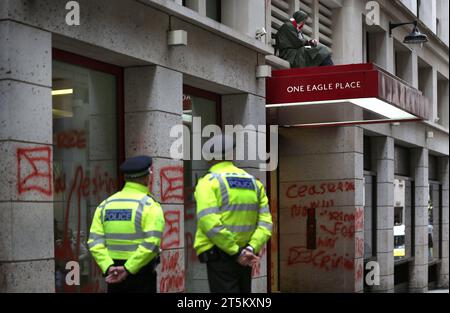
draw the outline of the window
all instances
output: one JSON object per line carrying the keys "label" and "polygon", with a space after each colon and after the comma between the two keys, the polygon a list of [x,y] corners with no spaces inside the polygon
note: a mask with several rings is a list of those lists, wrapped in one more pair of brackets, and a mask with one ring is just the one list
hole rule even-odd
{"label": "window", "polygon": [[442,186],[438,179],[438,158],[434,156],[430,155],[429,158],[429,193],[428,216],[428,255],[430,261],[441,258],[441,246],[440,248],[441,240],[441,230],[442,208]]}
{"label": "window", "polygon": [[394,182],[394,258],[402,258],[406,256],[405,241],[406,234],[405,230],[406,226],[405,216],[404,212],[406,208],[405,205],[405,180],[395,179]]}
{"label": "window", "polygon": [[376,222],[377,194],[377,179],[375,173],[371,171],[372,169],[371,137],[367,136],[364,136],[363,143],[364,167],[364,239],[364,257],[366,260],[376,256],[376,234],[377,226]]}
{"label": "window", "polygon": [[363,139],[363,143],[364,163],[364,170],[367,171],[371,171],[372,169],[371,144],[371,140],[369,136],[364,136]]}
{"label": "window", "polygon": [[376,209],[377,205],[376,196],[376,176],[372,175],[369,173],[365,173],[364,178],[364,198],[365,202],[364,209],[364,258],[369,259],[372,257],[376,256],[376,231],[377,227],[376,220]]}
{"label": "window", "polygon": [[394,40],[395,64],[395,75],[403,80],[408,83],[412,84],[413,77],[412,70],[412,54],[410,50],[397,40]]}
{"label": "window", "polygon": [[[57,292],[98,292],[104,290],[104,277],[91,257],[86,243],[93,215],[100,202],[117,190],[119,184],[117,171],[122,137],[118,135],[118,110],[120,101],[122,74],[121,69],[83,58],[55,49],[52,72],[53,98],[53,125],[54,221],[55,243],[55,279]],[[80,268],[80,286],[68,286],[65,282],[65,277],[68,272],[65,265],[69,261],[78,261]]]}
{"label": "window", "polygon": [[401,146],[394,146],[394,171],[395,175],[394,184],[394,223],[393,227],[394,239],[394,259],[397,260],[410,257],[412,256],[413,244],[413,231],[412,231],[414,215],[414,184],[410,176],[410,156],[409,149]]}
{"label": "window", "polygon": [[[194,191],[199,178],[205,174],[210,166],[205,160],[193,160],[192,148],[190,150],[190,160],[184,160],[184,175],[185,197],[184,201],[185,219],[184,229],[185,233],[185,263],[186,269],[185,288],[186,292],[209,292],[205,265],[200,263],[193,248],[196,226],[196,217]],[[189,128],[190,132],[189,136],[184,136],[184,144],[192,146],[193,140],[193,136],[202,136],[198,133],[193,133],[194,129],[193,124],[196,118],[201,118],[201,127],[208,125],[220,125],[220,107],[221,99],[220,95],[215,94],[202,90],[188,86],[184,86],[183,105],[183,123]],[[201,145],[209,138],[202,138]]]}
{"label": "window", "polygon": [[403,147],[397,146],[395,146],[394,151],[394,172],[396,175],[409,177],[410,175],[410,154],[408,149]]}
{"label": "window", "polygon": [[206,3],[206,16],[216,21],[221,22],[221,0],[207,0]]}
{"label": "window", "polygon": [[319,40],[321,44],[326,45],[331,51],[332,47],[332,9],[323,3],[323,1],[315,0],[296,0],[292,1],[282,0],[271,0],[271,15],[270,24],[268,24],[266,29],[271,30],[272,39],[280,27],[291,18],[293,13],[297,10],[302,10],[308,13],[310,17],[306,21],[302,31],[306,38],[309,39],[314,38]]}
{"label": "window", "polygon": [[216,21],[221,22],[221,0],[174,0],[179,4],[180,4],[197,12],[202,15],[206,16]]}

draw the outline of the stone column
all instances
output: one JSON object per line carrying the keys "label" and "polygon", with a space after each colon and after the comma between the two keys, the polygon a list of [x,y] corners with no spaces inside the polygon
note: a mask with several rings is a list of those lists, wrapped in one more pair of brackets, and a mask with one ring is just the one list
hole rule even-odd
{"label": "stone column", "polygon": [[52,109],[51,88],[52,84],[51,33],[10,20],[0,20],[0,177],[0,292],[55,292],[54,236],[52,172]]}
{"label": "stone column", "polygon": [[[240,124],[243,128],[248,127],[246,131],[245,148],[252,147],[256,152],[256,157],[258,157],[257,149],[260,142],[258,142],[258,134],[264,134],[261,128],[257,128],[260,125],[266,126],[265,109],[265,98],[249,94],[239,94],[235,95],[222,96],[222,122],[223,126],[230,125],[235,126]],[[261,250],[262,258],[258,265],[254,265],[252,276],[252,292],[267,292],[267,248],[265,247]],[[260,171],[259,164],[264,161],[258,160],[249,160],[246,153],[246,160],[234,162],[237,166],[245,170],[257,178],[267,187],[266,180],[266,176],[267,172]],[[266,142],[262,141],[265,149]],[[240,131],[235,133],[241,134],[244,132]]]}
{"label": "stone column", "polygon": [[364,220],[363,181],[363,130],[357,126],[344,127],[285,129],[280,129],[280,158],[279,185],[280,209],[279,213],[280,229],[280,287],[282,292],[362,292],[364,275]]}
{"label": "stone column", "polygon": [[436,32],[442,41],[443,40],[447,45],[448,47],[449,43],[449,16],[447,13],[449,9],[449,1],[445,0],[437,0],[436,6],[437,16],[438,20],[439,18],[439,24],[436,30]]}
{"label": "stone column", "polygon": [[[265,1],[255,0],[248,0],[244,1],[240,0],[228,0],[226,1],[222,1],[221,7],[222,11],[222,23],[248,35],[253,38],[255,38],[256,30],[266,26],[265,19],[266,14],[265,7]],[[265,37],[271,38],[269,30]],[[268,7],[269,11],[270,7]]]}
{"label": "stone column", "polygon": [[184,226],[183,195],[184,184],[183,179],[183,162],[171,159],[170,150],[172,144],[177,138],[170,138],[170,130],[172,126],[182,124],[182,74],[159,66],[130,67],[125,70],[125,143],[126,157],[144,154],[153,156],[153,174],[150,184],[151,193],[162,206],[165,214],[166,223],[162,243],[163,250],[160,267],[158,265],[158,292],[180,292],[185,290]]}
{"label": "stone column", "polygon": [[[363,63],[363,47],[361,43],[363,42],[363,32],[362,27],[363,27],[361,14],[362,10],[362,2],[357,0],[345,0],[342,7],[337,9],[333,9],[333,60],[335,64],[344,64]],[[352,38],[351,42],[356,44],[349,44],[349,38]]]}
{"label": "stone column", "polygon": [[412,149],[411,167],[412,166],[415,183],[415,213],[415,224],[412,229],[414,236],[415,242],[411,243],[414,245],[414,261],[410,267],[410,279],[409,286],[410,292],[426,292],[428,289],[428,210],[429,192],[428,169],[428,149],[420,148]]}
{"label": "stone column", "polygon": [[436,8],[436,0],[430,0],[426,1],[421,1],[420,5],[418,8],[418,16],[420,16],[421,21],[427,25],[435,34],[436,32],[436,19],[437,15]]}
{"label": "stone column", "polygon": [[394,222],[394,140],[390,137],[373,137],[372,143],[373,159],[373,163],[376,167],[377,177],[376,175],[377,191],[377,211],[376,252],[377,258],[380,268],[380,286],[374,286],[373,290],[377,292],[394,292],[394,258],[393,254],[394,244],[394,236],[393,232]]}

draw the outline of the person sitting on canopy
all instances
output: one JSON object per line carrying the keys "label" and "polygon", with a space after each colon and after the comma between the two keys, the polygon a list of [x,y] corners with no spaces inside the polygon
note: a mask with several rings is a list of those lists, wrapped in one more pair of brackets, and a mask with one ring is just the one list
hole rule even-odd
{"label": "person sitting on canopy", "polygon": [[279,57],[289,62],[292,68],[318,66],[330,66],[334,64],[331,58],[331,53],[327,47],[321,44],[315,39],[307,40],[301,31],[308,17],[307,13],[303,11],[298,11],[293,14],[293,18],[283,24],[280,28],[276,35],[276,47],[279,51]]}

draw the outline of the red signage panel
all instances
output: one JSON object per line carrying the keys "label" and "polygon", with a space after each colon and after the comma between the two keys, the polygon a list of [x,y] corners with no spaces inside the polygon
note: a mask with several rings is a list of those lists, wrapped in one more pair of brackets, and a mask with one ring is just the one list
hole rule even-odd
{"label": "red signage panel", "polygon": [[421,92],[393,75],[388,73],[372,64],[353,64],[349,65],[342,65],[322,67],[299,68],[277,71],[273,71],[272,76],[266,80],[266,104],[280,104],[345,100],[364,98],[378,98],[405,111],[424,119],[428,119],[429,109],[428,102]]}
{"label": "red signage panel", "polygon": [[378,72],[374,70],[370,71],[355,71],[343,74],[343,73],[318,74],[312,75],[272,77],[267,81],[267,104],[291,103],[317,101],[335,100],[361,98],[378,97]]}

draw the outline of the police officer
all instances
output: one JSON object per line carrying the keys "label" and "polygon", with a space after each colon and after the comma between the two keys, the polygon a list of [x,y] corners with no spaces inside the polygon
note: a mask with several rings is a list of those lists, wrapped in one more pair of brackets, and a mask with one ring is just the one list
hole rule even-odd
{"label": "police officer", "polygon": [[209,139],[203,147],[208,147],[206,157],[212,160],[212,165],[206,175],[201,178],[196,186],[195,193],[197,220],[197,229],[194,243],[194,247],[201,262],[207,264],[207,272],[210,291],[215,292],[251,293],[251,266],[259,260],[258,253],[271,236],[272,230],[272,219],[269,208],[268,199],[263,185],[251,175],[236,166],[230,161],[221,161],[225,159],[231,160],[234,148],[233,137],[220,135]]}
{"label": "police officer", "polygon": [[160,244],[165,222],[163,211],[159,203],[150,196],[148,188],[152,159],[147,156],[138,156],[126,160],[119,168],[124,174],[126,183],[123,189],[103,201],[96,209],[90,231],[88,243],[89,249],[106,278],[109,293],[120,292],[156,292],[156,275],[155,268],[159,261]]}

